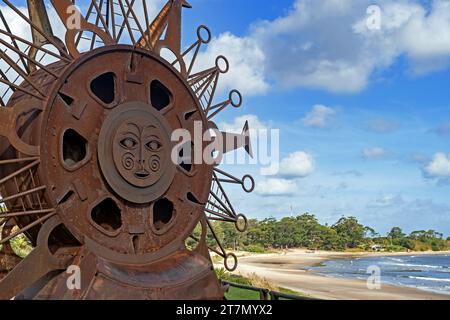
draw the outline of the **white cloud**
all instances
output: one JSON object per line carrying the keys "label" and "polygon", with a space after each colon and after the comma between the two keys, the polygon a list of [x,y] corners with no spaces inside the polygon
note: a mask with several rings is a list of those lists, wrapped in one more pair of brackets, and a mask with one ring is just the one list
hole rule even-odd
{"label": "white cloud", "polygon": [[[4,16],[6,21],[7,21],[12,33],[18,36],[23,38],[30,39],[30,29],[28,25],[24,21],[21,17],[7,6],[5,5],[0,5],[0,8]],[[27,15],[28,11],[26,7],[21,6],[17,6],[20,12]],[[0,26],[2,30],[6,30],[5,29],[3,22],[0,22]],[[2,34],[2,38],[4,37]]]}
{"label": "white cloud", "polygon": [[[246,36],[239,37],[228,32],[223,33],[213,38],[206,50],[200,53],[197,69],[204,69],[212,66],[217,55],[225,55],[230,61],[230,72],[222,77],[220,91],[237,88],[245,95],[258,95],[267,93],[271,84],[286,88],[308,87],[343,93],[352,93],[364,89],[369,83],[375,71],[388,68],[401,56],[409,57],[411,71],[418,74],[440,70],[450,65],[450,0],[433,0],[429,9],[419,0],[376,1],[382,10],[381,29],[377,31],[369,30],[366,26],[367,17],[366,8],[372,4],[372,0],[321,0],[295,0],[293,6],[285,15],[270,21],[260,21],[253,24]],[[11,23],[14,33],[23,36],[25,32],[29,39],[29,28],[20,18],[11,16],[11,12],[2,5],[2,11]],[[55,33],[61,37],[64,29],[52,9],[49,18],[59,26],[54,28]],[[153,17],[160,8],[164,0],[152,1],[149,8]],[[136,10],[138,15],[142,15],[142,10]]]}
{"label": "white cloud", "polygon": [[297,188],[296,182],[291,180],[273,178],[258,182],[256,188],[256,193],[263,196],[289,196],[294,194]]}
{"label": "white cloud", "polygon": [[315,164],[313,156],[303,151],[299,151],[289,155],[289,156],[283,159],[280,164],[280,170],[279,174],[280,176],[292,179],[295,178],[303,178],[308,176],[314,172],[315,168]]}
{"label": "white cloud", "polygon": [[383,148],[377,147],[374,147],[370,148],[365,148],[362,152],[364,158],[369,159],[380,159],[386,156],[386,152]]}
{"label": "white cloud", "polygon": [[446,0],[435,0],[431,1],[431,6],[429,10],[417,0],[409,0],[389,1],[385,0],[380,2],[383,14],[382,17],[382,27],[380,32],[372,32],[362,26],[365,24],[365,19],[361,19],[359,23],[355,24],[354,30],[363,36],[367,48],[373,49],[373,54],[379,54],[381,58],[381,67],[385,67],[391,65],[394,60],[402,55],[406,56],[410,59],[412,71],[417,74],[421,74],[438,70],[448,67],[450,60],[450,2]]}
{"label": "white cloud", "polygon": [[[240,148],[236,153],[232,152],[225,154],[224,161],[226,163],[234,163],[242,161],[246,162],[255,163],[252,161],[261,165],[260,170],[265,173],[262,175],[273,175],[278,170],[279,156],[279,140],[274,137],[279,137],[279,133],[275,136],[272,135],[272,130],[270,130],[271,123],[265,123],[258,118],[258,116],[252,114],[248,114],[237,117],[231,122],[222,122],[218,124],[218,128],[223,132],[238,134],[242,133],[245,123],[248,122],[251,150],[254,158],[252,159],[247,158],[247,153],[244,148]],[[261,166],[269,166],[266,168]],[[264,152],[265,149],[268,152]],[[278,130],[273,131],[277,132]]]}
{"label": "white cloud", "polygon": [[366,8],[374,3],[370,0],[321,0],[296,0],[291,10],[285,15],[274,20],[257,22],[252,26],[248,35],[240,38],[228,33],[220,35],[212,44],[212,48],[207,50],[208,55],[222,54],[227,55],[237,71],[227,79],[229,85],[241,86],[247,94],[259,94],[267,92],[268,82],[286,88],[307,87],[342,93],[351,93],[360,91],[367,87],[375,71],[388,68],[401,56],[409,57],[411,72],[418,74],[438,70],[448,67],[450,63],[450,0],[434,0],[429,11],[419,0],[381,0],[376,3],[382,8],[381,29],[377,31],[369,30],[366,25],[367,19]]}
{"label": "white cloud", "polygon": [[399,37],[406,53],[410,56],[411,60],[415,63],[415,71],[420,73],[438,70],[444,67],[448,66],[450,55],[450,2],[445,0],[434,0],[432,9],[429,14],[422,8],[416,10],[415,14],[405,26],[401,32]]}
{"label": "white cloud", "polygon": [[248,115],[243,115],[235,118],[233,122],[221,122],[219,126],[220,130],[233,133],[241,133],[246,121],[248,121],[250,130],[266,130],[269,128],[269,124],[263,123],[256,115],[250,114],[246,114]]}
{"label": "white cloud", "polygon": [[325,128],[329,127],[331,120],[335,116],[336,112],[334,109],[327,107],[323,105],[315,105],[310,112],[309,111],[302,120],[304,125],[310,127]]}
{"label": "white cloud", "polygon": [[448,155],[447,155],[443,153],[436,153],[433,158],[429,164],[425,166],[424,170],[425,174],[429,177],[440,178],[450,178],[450,154]]}
{"label": "white cloud", "polygon": [[230,68],[228,73],[221,75],[218,91],[222,93],[226,90],[236,89],[246,96],[263,94],[267,92],[269,85],[264,74],[265,56],[261,48],[255,40],[249,37],[240,38],[228,32],[226,32],[212,39],[208,46],[207,50],[199,54],[197,61],[196,70],[201,70],[211,68],[215,63],[216,57],[223,55],[229,60]]}

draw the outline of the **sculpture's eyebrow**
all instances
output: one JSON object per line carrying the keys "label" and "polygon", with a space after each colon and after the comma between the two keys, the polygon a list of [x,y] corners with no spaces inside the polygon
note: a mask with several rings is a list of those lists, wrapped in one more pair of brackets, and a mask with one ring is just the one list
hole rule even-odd
{"label": "sculpture's eyebrow", "polygon": [[158,140],[159,142],[160,138],[159,137],[153,134],[148,134],[150,135],[145,135],[144,134],[143,139],[151,138],[149,137],[156,139],[154,140]]}
{"label": "sculpture's eyebrow", "polygon": [[[142,132],[143,138],[147,138],[151,136],[157,138],[159,141],[159,137],[155,134],[154,133],[154,129],[157,129],[157,127],[153,125],[148,125],[150,126],[145,127]],[[149,132],[147,131],[152,130]],[[145,134],[146,133],[148,134]]]}
{"label": "sculpture's eyebrow", "polygon": [[120,132],[120,134],[125,136],[126,135],[132,135],[138,140],[139,140],[139,136],[136,134],[132,132],[128,131],[124,131]]}
{"label": "sculpture's eyebrow", "polygon": [[154,125],[150,125],[146,127],[145,127],[143,131],[144,131],[148,129],[156,129],[158,128]]}
{"label": "sculpture's eyebrow", "polygon": [[[128,131],[122,130],[120,133],[121,135],[125,135],[130,134],[136,137],[137,141],[138,140],[140,139],[140,135],[141,133],[139,128],[136,124],[132,123],[128,123],[126,124],[129,128]],[[136,131],[138,132],[133,132]]]}
{"label": "sculpture's eyebrow", "polygon": [[139,133],[140,131],[140,130],[139,126],[134,123],[127,123],[127,126],[132,127],[138,131]]}

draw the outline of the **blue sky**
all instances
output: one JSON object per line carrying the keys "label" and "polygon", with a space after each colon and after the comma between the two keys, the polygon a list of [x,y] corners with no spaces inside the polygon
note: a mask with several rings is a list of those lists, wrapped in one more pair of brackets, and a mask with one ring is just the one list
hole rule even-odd
{"label": "blue sky", "polygon": [[[407,232],[420,229],[436,229],[450,236],[450,142],[450,8],[450,0],[397,0],[393,1],[343,0],[189,0],[194,9],[185,10],[183,18],[183,33],[186,45],[195,40],[195,28],[203,23],[212,29],[214,39],[201,55],[202,67],[210,66],[218,54],[225,54],[230,60],[231,72],[222,79],[222,94],[235,87],[246,96],[243,109],[223,111],[216,120],[220,127],[241,127],[245,118],[249,118],[252,127],[280,129],[281,161],[292,170],[290,175],[261,176],[259,165],[225,166],[227,170],[238,175],[249,172],[254,175],[258,185],[255,193],[247,195],[238,187],[228,188],[237,210],[253,218],[282,217],[294,213],[310,212],[316,214],[321,222],[332,224],[342,216],[356,216],[362,223],[375,227],[378,232],[385,233],[393,226],[400,226]],[[368,6],[379,5],[381,19],[379,28],[372,30],[366,26]],[[161,6],[165,1],[155,0],[156,8]],[[20,5],[24,1],[12,1]]]}
{"label": "blue sky", "polygon": [[[315,54],[333,57],[328,46],[321,47],[327,40],[341,46],[336,51],[361,50],[362,61],[366,52],[357,46],[375,46],[374,51],[396,51],[370,67],[361,87],[336,89],[326,81],[322,84],[309,85],[301,82],[290,86],[269,72],[273,63],[261,65],[268,88],[260,92],[247,92],[244,108],[238,111],[232,110],[222,113],[218,122],[236,123],[235,118],[244,115],[254,115],[262,124],[281,129],[281,158],[300,151],[305,152],[312,156],[315,169],[304,177],[292,177],[284,182],[295,189],[275,195],[262,189],[249,197],[240,193],[239,189],[231,189],[237,207],[251,217],[263,218],[271,216],[279,218],[290,214],[292,205],[294,214],[308,211],[316,214],[321,222],[332,224],[343,215],[355,215],[361,222],[374,227],[381,233],[387,232],[390,227],[399,225],[407,231],[434,228],[450,235],[450,218],[448,158],[450,151],[450,92],[448,88],[450,73],[447,62],[450,56],[449,42],[427,53],[414,52],[414,44],[405,43],[403,48],[390,49],[390,43],[377,45],[350,41],[344,38],[332,39],[333,33],[326,24],[310,27],[306,24],[271,35],[274,46],[290,40],[293,48],[308,40],[317,45]],[[277,28],[275,21],[295,15],[295,1],[259,1],[191,0],[195,9],[185,12],[185,24],[188,30],[201,23],[207,24],[219,40],[223,34],[229,33],[241,39],[258,38],[252,30],[260,24],[268,24],[267,34]],[[332,16],[330,24],[340,22],[338,27],[349,31],[357,21],[368,17],[365,10],[370,3],[362,1],[303,1],[303,10],[311,10],[318,20],[324,19],[320,14]],[[406,14],[421,7],[425,13],[417,16],[411,15],[410,20],[421,19],[423,32],[429,32],[435,22],[439,24],[444,6],[450,10],[448,1],[391,1],[405,8],[385,8],[386,2],[379,2],[383,15],[395,16],[394,9]],[[333,111],[324,125],[306,125],[305,118],[319,104]],[[315,63],[313,59],[302,54],[297,57],[278,55],[279,62],[295,69],[296,64]],[[256,167],[246,166],[237,168],[229,166],[229,171],[243,173],[247,170],[254,174],[260,184],[280,177],[261,177]],[[442,43],[449,40],[450,30],[447,20],[442,21]],[[394,31],[383,31],[383,24],[380,37],[392,37],[391,41],[399,41],[407,35],[393,35]],[[338,3],[335,16],[322,7]],[[447,156],[442,164],[435,157],[441,153]],[[439,60],[444,61],[439,67],[426,67]],[[261,44],[261,50],[278,51]],[[334,61],[348,58],[344,53]],[[425,43],[416,46],[431,46],[437,43]],[[271,58],[276,57],[272,52],[265,55]],[[337,77],[337,81],[346,81],[345,77]],[[405,21],[401,28],[409,29]],[[242,56],[249,54],[243,51]]]}

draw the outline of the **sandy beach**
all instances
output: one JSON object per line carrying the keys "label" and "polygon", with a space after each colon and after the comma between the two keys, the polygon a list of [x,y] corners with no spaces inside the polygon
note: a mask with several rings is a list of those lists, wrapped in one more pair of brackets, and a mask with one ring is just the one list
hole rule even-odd
{"label": "sandy beach", "polygon": [[[450,296],[426,292],[417,289],[383,284],[381,290],[369,290],[365,281],[353,279],[332,278],[323,276],[307,268],[331,259],[364,257],[373,256],[393,256],[427,254],[437,254],[432,252],[408,253],[347,253],[325,252],[321,251],[313,252],[298,249],[284,252],[269,254],[252,254],[239,257],[239,264],[235,274],[248,275],[253,273],[268,280],[278,286],[294,290],[315,298],[324,299],[379,300],[450,300]],[[446,254],[442,252],[438,254]]]}

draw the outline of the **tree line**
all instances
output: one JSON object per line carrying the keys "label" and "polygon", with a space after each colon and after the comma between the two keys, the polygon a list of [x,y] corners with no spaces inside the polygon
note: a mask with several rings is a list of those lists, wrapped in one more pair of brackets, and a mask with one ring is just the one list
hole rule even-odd
{"label": "tree line", "polygon": [[[333,225],[322,225],[313,214],[306,213],[295,217],[286,217],[279,220],[272,218],[262,220],[252,219],[248,221],[248,230],[243,233],[238,232],[233,224],[221,222],[212,222],[217,236],[227,249],[261,252],[276,248],[306,248],[312,250],[331,250],[335,251],[352,250],[373,250],[374,246],[379,246],[388,251],[435,251],[450,250],[450,238],[445,239],[442,233],[432,230],[426,230],[414,231],[409,234],[405,234],[400,227],[393,227],[390,232],[384,236],[379,234],[372,228],[363,225],[354,217],[342,217]],[[215,244],[212,234],[208,234],[207,240],[209,245],[214,246]]]}

